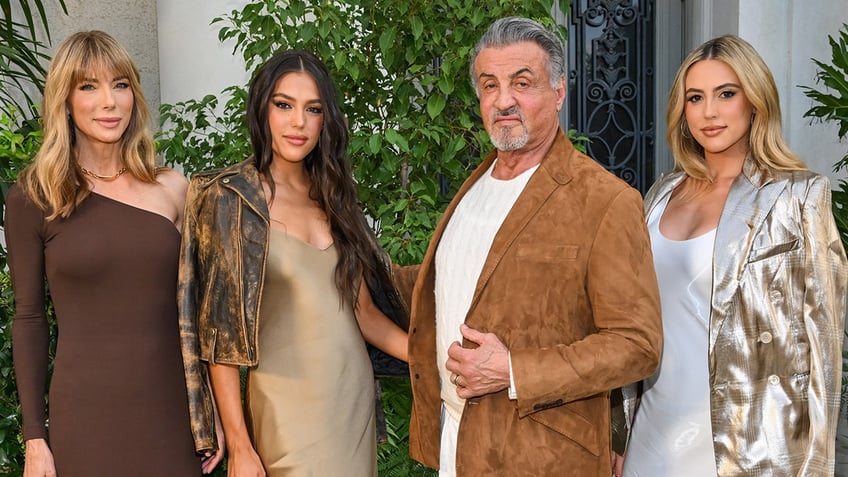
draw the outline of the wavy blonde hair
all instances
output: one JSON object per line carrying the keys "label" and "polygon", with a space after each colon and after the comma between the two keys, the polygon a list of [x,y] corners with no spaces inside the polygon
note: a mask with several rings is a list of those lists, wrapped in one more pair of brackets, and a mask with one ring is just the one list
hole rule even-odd
{"label": "wavy blonde hair", "polygon": [[736,73],[746,97],[751,104],[755,113],[749,133],[749,155],[760,168],[775,170],[806,170],[807,166],[786,146],[782,133],[780,105],[778,92],[771,72],[761,57],[749,43],[734,35],[725,35],[705,42],[687,56],[678,71],[670,90],[666,114],[668,128],[665,136],[674,156],[675,169],[683,171],[692,178],[708,182],[713,181],[704,160],[704,151],[700,144],[692,137],[685,120],[684,110],[686,101],[685,81],[690,68],[699,61],[712,59],[724,62]]}
{"label": "wavy blonde hair", "polygon": [[46,213],[48,221],[58,217],[67,218],[91,192],[76,163],[74,125],[69,113],[68,101],[73,90],[82,81],[100,72],[112,72],[127,79],[134,96],[133,107],[129,123],[120,141],[121,156],[128,173],[142,182],[151,183],[156,182],[155,147],[149,127],[150,113],[141,88],[138,70],[125,48],[109,34],[101,31],[86,31],[73,34],[59,46],[49,66],[43,95],[42,116],[43,143],[31,164],[21,172],[18,182],[28,197]]}

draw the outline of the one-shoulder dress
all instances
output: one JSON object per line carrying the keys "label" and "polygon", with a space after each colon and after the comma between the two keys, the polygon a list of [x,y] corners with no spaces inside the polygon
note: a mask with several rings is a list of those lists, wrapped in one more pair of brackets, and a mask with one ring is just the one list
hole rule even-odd
{"label": "one-shoulder dress", "polygon": [[[180,236],[174,224],[166,217],[92,193],[68,218],[46,221],[43,212],[26,199],[21,189],[15,185],[8,194],[5,230],[16,308],[13,329],[14,362],[22,409],[24,439],[48,437],[59,477],[200,476],[200,463],[193,448],[179,336],[176,295]],[[44,276],[46,276],[59,330],[48,401],[49,413],[45,413],[44,389],[47,376],[48,325],[45,316]]]}

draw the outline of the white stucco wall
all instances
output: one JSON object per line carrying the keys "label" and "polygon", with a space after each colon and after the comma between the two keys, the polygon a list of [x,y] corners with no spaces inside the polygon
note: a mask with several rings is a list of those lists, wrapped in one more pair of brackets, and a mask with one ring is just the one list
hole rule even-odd
{"label": "white stucco wall", "polygon": [[[158,110],[160,93],[159,72],[159,49],[156,31],[157,27],[156,0],[127,0],[118,4],[110,0],[64,0],[68,13],[64,14],[56,2],[44,2],[53,44],[48,44],[49,49],[48,54],[52,55],[56,48],[65,38],[78,31],[85,30],[102,30],[114,36],[128,51],[139,69],[143,91],[154,115],[151,127],[155,128],[158,123]],[[39,34],[45,44],[48,43],[42,30]],[[17,2],[12,2],[13,7],[17,7]]]}
{"label": "white stucco wall", "polygon": [[739,23],[740,35],[747,39],[758,49],[765,60],[771,66],[780,92],[784,123],[784,133],[791,148],[804,159],[813,170],[828,174],[831,178],[846,177],[845,173],[836,174],[832,173],[832,164],[848,151],[848,143],[839,143],[837,139],[838,128],[832,123],[813,122],[802,115],[814,104],[803,93],[799,85],[822,87],[815,84],[816,67],[810,58],[830,63],[831,55],[827,35],[836,36],[843,23],[848,23],[848,6],[844,0],[817,0],[813,2],[793,0],[769,1],[766,9],[761,2],[740,2]]}
{"label": "white stucco wall", "polygon": [[[725,9],[717,9],[724,15],[736,15],[735,21],[712,21],[713,30],[705,29],[706,38],[727,33],[734,33],[747,40],[755,47],[772,70],[780,95],[783,118],[784,134],[788,144],[814,171],[828,175],[833,180],[848,177],[844,171],[838,174],[832,172],[832,165],[848,151],[848,142],[840,143],[837,139],[837,127],[830,123],[813,122],[802,115],[813,105],[797,85],[817,86],[815,82],[816,68],[811,57],[829,63],[831,56],[827,35],[836,36],[843,23],[848,23],[848,5],[845,0],[773,0],[763,1],[737,0],[738,10],[729,12]],[[735,0],[715,0],[714,7]]]}
{"label": "white stucco wall", "polygon": [[246,84],[249,76],[240,57],[233,55],[233,44],[225,45],[218,41],[219,25],[209,25],[213,19],[235,9],[240,9],[246,2],[242,0],[158,0],[159,75],[162,89],[161,103],[173,103],[217,93],[229,86]]}

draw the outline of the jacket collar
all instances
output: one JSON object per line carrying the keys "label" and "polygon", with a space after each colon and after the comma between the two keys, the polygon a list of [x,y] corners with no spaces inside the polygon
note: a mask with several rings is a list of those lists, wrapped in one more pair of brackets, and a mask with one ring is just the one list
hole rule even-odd
{"label": "jacket collar", "polygon": [[216,184],[221,187],[231,190],[238,195],[267,222],[270,222],[267,204],[257,168],[252,157],[244,161],[231,165],[226,168],[202,173],[207,178],[206,187]]}
{"label": "jacket collar", "polygon": [[[659,203],[677,187],[687,176],[682,170],[677,169],[661,174],[656,181],[656,186],[651,188],[646,195],[644,200],[646,217],[649,217],[655,206]],[[737,177],[732,187],[734,188],[742,186],[748,190],[758,190],[766,186],[775,180],[774,175],[767,169],[758,167],[755,161],[749,157],[743,164],[742,171],[739,177]],[[740,183],[745,180],[745,185]]]}

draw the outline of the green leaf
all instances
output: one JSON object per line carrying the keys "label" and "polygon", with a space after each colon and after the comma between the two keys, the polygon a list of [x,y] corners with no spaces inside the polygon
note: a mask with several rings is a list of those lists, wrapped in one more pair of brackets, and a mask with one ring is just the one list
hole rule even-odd
{"label": "green leaf", "polygon": [[445,74],[440,76],[438,82],[438,86],[441,92],[446,95],[449,95],[454,92],[453,76]]}
{"label": "green leaf", "polygon": [[414,15],[411,20],[412,31],[414,40],[418,41],[420,39],[424,29],[424,25],[420,18]]}
{"label": "green leaf", "polygon": [[431,119],[434,119],[440,115],[444,109],[446,102],[445,97],[441,95],[437,94],[433,94],[428,98],[427,105],[427,112]]}
{"label": "green leaf", "polygon": [[381,52],[381,54],[385,57],[389,56],[392,52],[391,50],[395,47],[394,42],[396,35],[396,30],[393,28],[388,28],[381,33],[379,40],[379,45]]}
{"label": "green leaf", "polygon": [[396,146],[403,152],[408,152],[409,148],[407,139],[394,129],[386,129],[385,134],[386,140],[391,144]]}
{"label": "green leaf", "polygon": [[382,141],[381,135],[376,134],[372,134],[369,139],[369,150],[372,154],[376,154],[380,149]]}

